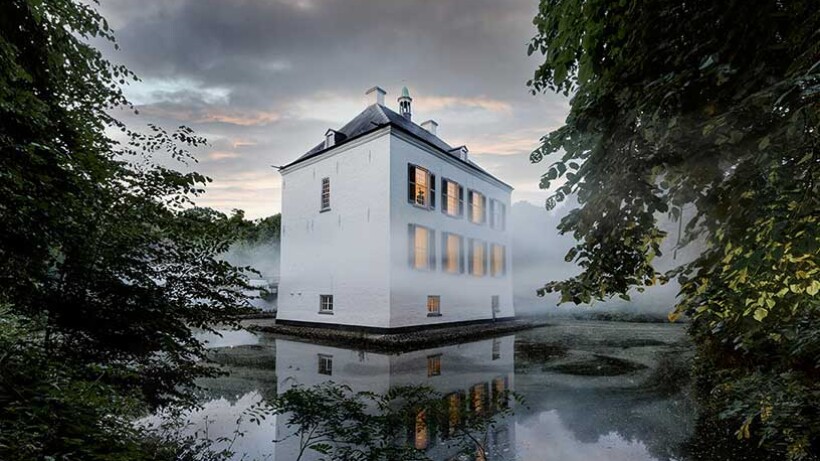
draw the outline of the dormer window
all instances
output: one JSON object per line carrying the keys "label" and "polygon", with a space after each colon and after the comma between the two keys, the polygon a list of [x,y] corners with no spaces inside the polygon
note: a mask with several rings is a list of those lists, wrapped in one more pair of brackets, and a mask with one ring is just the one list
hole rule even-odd
{"label": "dormer window", "polygon": [[325,139],[324,148],[327,149],[334,146],[335,145],[336,137],[336,132],[333,130],[328,130],[325,135]]}
{"label": "dormer window", "polygon": [[466,146],[461,146],[458,150],[459,159],[466,162],[468,158],[468,150]]}

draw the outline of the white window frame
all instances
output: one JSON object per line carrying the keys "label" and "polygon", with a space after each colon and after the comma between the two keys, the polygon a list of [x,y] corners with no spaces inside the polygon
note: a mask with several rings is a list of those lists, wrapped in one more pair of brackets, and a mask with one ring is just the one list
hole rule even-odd
{"label": "white window frame", "polygon": [[[442,213],[449,217],[457,219],[463,218],[464,212],[464,187],[457,182],[447,178],[441,178],[441,207]],[[450,210],[450,199],[454,199],[456,210]],[[452,185],[455,189],[455,196],[450,195],[449,187]]]}
{"label": "white window frame", "polygon": [[318,362],[317,369],[317,373],[328,376],[332,376],[333,362],[333,356],[326,354],[317,354]]}
{"label": "white window frame", "polygon": [[494,199],[490,199],[490,226],[491,228],[503,231],[506,230],[506,204],[499,200]]}
{"label": "white window frame", "polygon": [[[468,270],[469,274],[478,277],[483,277],[487,275],[488,271],[487,264],[488,266],[488,247],[487,242],[479,239],[468,239],[468,252],[467,256],[468,262]],[[476,245],[482,246],[482,260],[481,264],[482,270],[481,274],[475,272],[475,251]]]}
{"label": "white window frame", "polygon": [[334,312],[334,298],[332,294],[320,294],[319,307],[319,314],[325,314],[332,315]]}
{"label": "white window frame", "polygon": [[[408,162],[408,176],[407,180],[408,188],[408,202],[418,208],[429,210],[435,209],[436,203],[436,199],[435,195],[436,191],[436,176],[428,169]],[[423,203],[419,203],[417,181],[419,171],[423,172],[426,184],[423,190],[425,199]],[[412,176],[410,173],[412,170]]]}
{"label": "white window frame", "polygon": [[[433,229],[420,225],[412,223],[408,225],[408,263],[412,269],[420,271],[436,271],[436,233]],[[427,232],[427,248],[425,261],[424,265],[419,265],[416,257],[418,254],[416,247],[416,237],[418,229],[422,229]]]}
{"label": "white window frame", "polygon": [[[505,276],[507,272],[506,261],[507,257],[506,250],[506,246],[497,243],[493,243],[489,245],[490,256],[489,254],[489,271],[491,276],[496,277],[501,277]],[[500,271],[496,272],[496,255],[495,248],[501,248],[500,262],[501,264]]]}
{"label": "white window frame", "polygon": [[325,212],[331,210],[331,185],[329,177],[324,177],[321,181],[320,207],[320,212]]}
{"label": "white window frame", "polygon": [[[483,194],[477,191],[470,189],[468,193],[468,197],[469,221],[474,224],[478,225],[482,225],[486,223],[487,215],[487,197]],[[476,195],[480,196],[479,204],[480,202],[481,215],[478,220],[476,218]]]}
{"label": "white window frame", "polygon": [[[465,265],[464,261],[465,257],[464,251],[465,239],[462,235],[449,232],[442,232],[441,251],[441,263],[442,271],[446,273],[456,275],[463,274],[465,271]],[[456,238],[458,240],[457,255],[457,265],[455,271],[451,271],[449,267],[450,260],[449,249],[449,239],[451,236]]]}

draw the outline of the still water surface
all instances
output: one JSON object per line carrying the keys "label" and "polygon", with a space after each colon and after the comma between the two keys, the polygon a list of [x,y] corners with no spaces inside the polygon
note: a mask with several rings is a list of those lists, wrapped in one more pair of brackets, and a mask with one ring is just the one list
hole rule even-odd
{"label": "still water surface", "polygon": [[[187,415],[192,432],[206,433],[212,439],[227,437],[216,448],[230,447],[236,454],[235,459],[284,460],[297,459],[298,438],[273,443],[293,432],[282,415],[268,417],[259,424],[250,421],[246,410],[296,385],[313,386],[328,381],[349,386],[352,390],[382,393],[393,387],[407,385],[427,385],[443,395],[459,395],[469,401],[488,398],[502,389],[515,392],[522,400],[513,404],[512,413],[499,417],[486,436],[493,449],[486,459],[501,460],[624,461],[681,460],[680,446],[691,435],[696,414],[687,387],[679,387],[679,374],[691,352],[681,325],[592,322],[565,322],[512,335],[398,354],[373,353],[247,333],[230,333],[220,338],[210,338],[215,362],[222,364],[231,375],[201,382],[206,390],[202,400],[202,408]],[[409,429],[408,443],[418,443],[432,460],[477,459],[455,455],[436,434]],[[307,453],[302,459],[320,459],[319,453]],[[233,436],[238,428],[243,436]]]}

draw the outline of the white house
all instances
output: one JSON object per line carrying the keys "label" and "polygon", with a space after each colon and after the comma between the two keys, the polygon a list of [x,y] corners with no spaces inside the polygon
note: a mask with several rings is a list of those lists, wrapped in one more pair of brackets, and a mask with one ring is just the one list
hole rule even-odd
{"label": "white house", "polygon": [[398,99],[399,114],[384,106],[385,91],[377,86],[366,92],[373,103],[342,128],[326,132],[324,141],[282,169],[282,228],[278,323],[355,328],[372,331],[405,331],[439,324],[468,323],[514,318],[511,276],[510,235],[508,221],[512,187],[484,170],[469,158],[467,147],[452,147],[437,136],[437,123],[431,120],[418,125],[412,121],[412,100],[406,87]]}

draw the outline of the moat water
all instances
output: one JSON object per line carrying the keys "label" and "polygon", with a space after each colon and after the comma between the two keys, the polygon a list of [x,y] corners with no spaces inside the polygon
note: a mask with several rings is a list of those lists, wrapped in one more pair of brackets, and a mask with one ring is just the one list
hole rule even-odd
{"label": "moat water", "polygon": [[[253,334],[244,331],[227,332],[220,338],[208,337],[213,358],[229,375],[202,381],[201,408],[186,414],[188,433],[208,437],[217,449],[230,448],[236,460],[299,460],[299,435],[286,414],[254,420],[253,411],[291,388],[309,388],[330,382],[347,387],[351,393],[366,391],[381,395],[396,387],[423,386],[463,404],[458,408],[472,408],[492,419],[491,423],[478,429],[481,451],[472,451],[452,442],[446,429],[435,430],[414,420],[408,421],[407,438],[393,443],[415,444],[429,460],[525,460],[600,461],[684,460],[684,447],[694,430],[696,413],[686,375],[691,348],[682,325],[564,321],[545,327],[506,336],[403,353],[383,354]],[[516,395],[498,411],[496,398],[502,390]],[[300,455],[303,460],[331,459],[310,448]]]}

